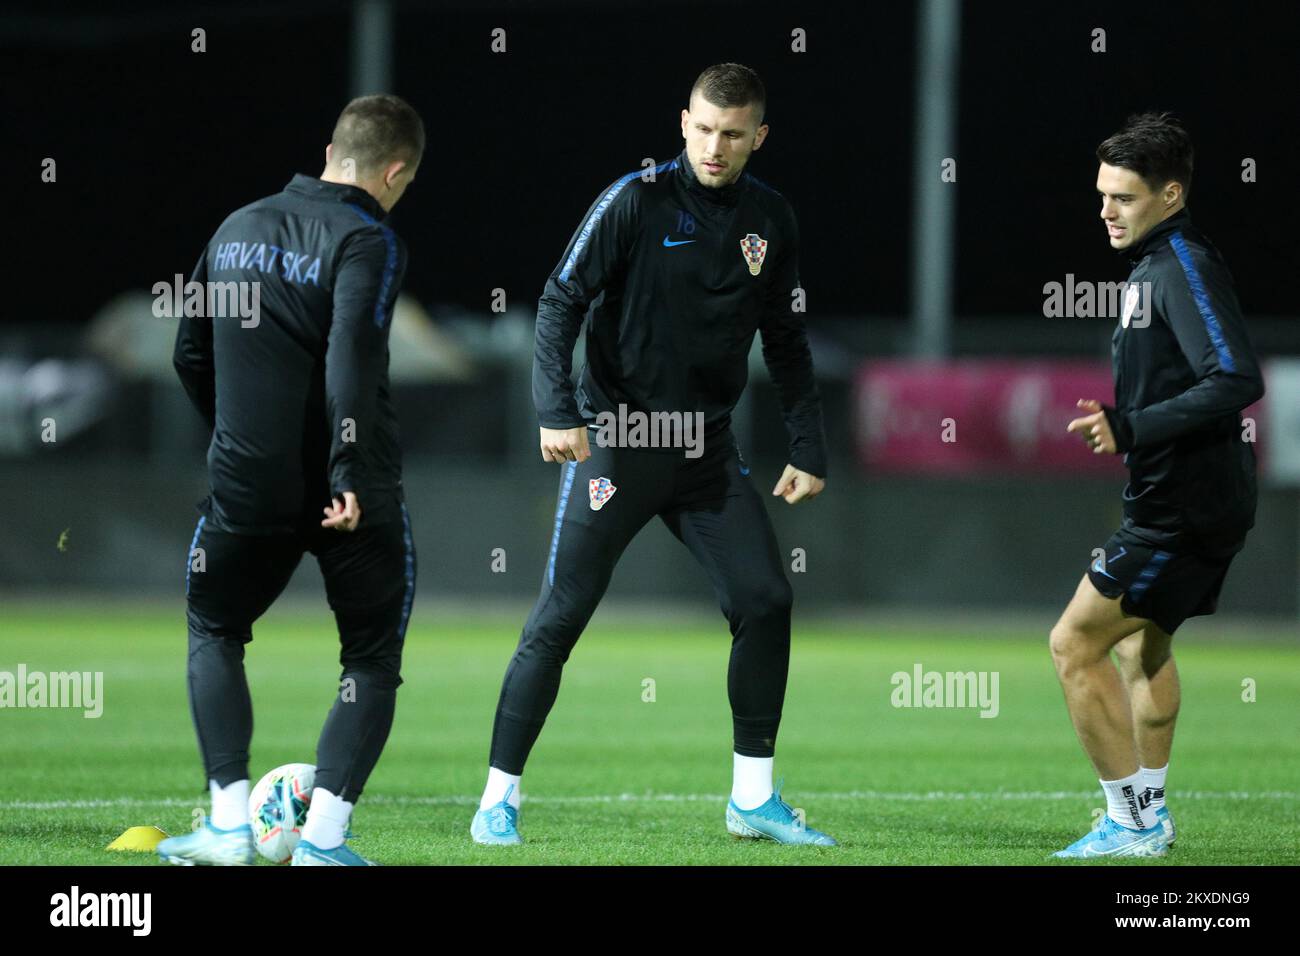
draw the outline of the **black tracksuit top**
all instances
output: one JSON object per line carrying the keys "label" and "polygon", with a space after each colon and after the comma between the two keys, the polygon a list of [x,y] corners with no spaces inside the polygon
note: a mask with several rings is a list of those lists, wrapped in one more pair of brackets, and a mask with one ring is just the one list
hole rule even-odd
{"label": "black tracksuit top", "polygon": [[360,188],[297,174],[283,191],[235,211],[220,226],[197,263],[191,281],[203,283],[260,282],[260,313],[254,326],[237,317],[187,316],[180,320],[173,362],[187,392],[213,432],[207,456],[211,494],[201,507],[211,527],[239,533],[268,534],[318,527],[333,492],[355,491],[367,524],[397,518],[401,499],[401,457],[388,377],[388,342],[393,307],[407,264],[406,246],[384,222],[385,212],[376,200]]}
{"label": "black tracksuit top", "polygon": [[[613,182],[594,202],[545,285],[537,310],[533,391],[540,426],[564,429],[594,423],[600,412],[618,413],[620,404],[635,412],[704,413],[705,439],[725,429],[747,381],[749,352],[756,332],[761,334],[764,360],[778,389],[789,440],[789,463],[818,477],[826,476],[826,451],[820,399],[803,322],[798,273],[798,227],[792,209],[781,195],[746,172],[728,186],[714,190],[699,183],[684,152],[669,163],[628,174]],[[576,390],[570,380],[573,346],[585,321],[587,358]]]}
{"label": "black tracksuit top", "polygon": [[1146,316],[1125,316],[1111,337],[1116,406],[1105,411],[1131,476],[1124,493],[1124,522],[1158,547],[1225,555],[1237,551],[1253,523],[1257,497],[1253,443],[1244,439],[1240,411],[1263,396],[1264,384],[1227,265],[1212,244],[1194,227],[1185,209],[1154,227],[1128,254],[1133,263],[1130,289],[1150,282],[1150,308]]}

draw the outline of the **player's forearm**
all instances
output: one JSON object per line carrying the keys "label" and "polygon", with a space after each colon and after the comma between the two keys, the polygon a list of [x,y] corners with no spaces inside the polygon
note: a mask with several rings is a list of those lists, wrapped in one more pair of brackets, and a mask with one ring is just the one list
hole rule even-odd
{"label": "player's forearm", "polygon": [[183,380],[183,384],[191,402],[199,413],[210,430],[215,428],[215,378],[210,376],[204,381],[195,379]]}
{"label": "player's forearm", "polygon": [[774,371],[773,376],[781,398],[782,413],[789,441],[789,462],[802,471],[825,479],[827,472],[827,458],[822,409],[819,391],[809,369],[808,374],[782,380]]}
{"label": "player's forearm", "polygon": [[572,373],[572,356],[582,319],[575,304],[558,300],[544,295],[539,305],[536,327],[532,387],[534,403],[540,426],[550,428],[570,428],[584,423],[573,394]]}
{"label": "player's forearm", "polygon": [[329,467],[329,476],[332,492],[353,491],[361,495],[366,481],[365,450],[375,438],[377,399],[381,369],[373,364],[361,361],[352,353],[347,360],[326,364],[326,408],[331,428]]}
{"label": "player's forearm", "polygon": [[210,427],[214,427],[215,417],[215,373],[212,350],[210,326],[202,326],[195,324],[200,321],[183,316],[179,324],[173,350],[173,367],[191,401]]}
{"label": "player's forearm", "polygon": [[1229,415],[1236,414],[1264,395],[1264,381],[1257,371],[1243,375],[1215,372],[1181,394],[1159,403],[1123,414],[1107,408],[1107,417],[1120,452],[1168,442],[1201,429]]}
{"label": "player's forearm", "polygon": [[187,359],[178,354],[174,360],[173,365],[179,379],[191,402],[211,429],[215,427],[215,374],[210,366],[196,365],[190,364]]}
{"label": "player's forearm", "polygon": [[357,423],[350,421],[350,416],[331,414],[334,437],[332,438],[328,469],[328,476],[331,492],[352,491],[363,499],[366,474],[364,455],[358,442],[349,433],[350,429],[359,428]]}
{"label": "player's forearm", "polygon": [[821,478],[827,478],[827,451],[820,402],[809,405],[801,405],[785,414],[786,427],[789,438],[789,462],[800,470]]}
{"label": "player's forearm", "polygon": [[811,355],[802,331],[798,329],[779,336],[769,332],[764,337],[764,356],[770,376],[780,395],[783,416],[790,442],[790,463],[801,470],[822,478],[826,477],[827,463],[821,400],[815,377]]}

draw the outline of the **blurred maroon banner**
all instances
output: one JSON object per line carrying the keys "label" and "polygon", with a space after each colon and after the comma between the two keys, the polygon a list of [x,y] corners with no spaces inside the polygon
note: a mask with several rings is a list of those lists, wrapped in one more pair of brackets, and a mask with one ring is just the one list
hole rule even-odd
{"label": "blurred maroon banner", "polygon": [[855,383],[855,428],[859,460],[872,472],[950,474],[1088,474],[1123,478],[1122,456],[1093,454],[1079,436],[1065,431],[1070,420],[1088,413],[1076,408],[1077,399],[1095,399],[1107,405],[1115,403],[1111,372],[1105,363],[1048,360],[1014,361],[998,359],[930,362],[911,360],[873,360],[861,365]]}
{"label": "blurred maroon banner", "polygon": [[[1105,404],[1115,403],[1111,371],[1106,363],[1047,360],[971,360],[956,361],[876,360],[862,363],[855,382],[855,432],[859,461],[874,473],[1090,475],[1124,477],[1123,456],[1093,454],[1079,436],[1065,431],[1070,420],[1088,414],[1075,406],[1078,399],[1095,399]],[[1263,468],[1263,401],[1244,410],[1245,426]]]}

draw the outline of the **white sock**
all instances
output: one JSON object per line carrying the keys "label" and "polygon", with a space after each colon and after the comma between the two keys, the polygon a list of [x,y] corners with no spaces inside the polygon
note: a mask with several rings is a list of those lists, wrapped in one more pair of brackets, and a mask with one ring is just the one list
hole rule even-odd
{"label": "white sock", "polygon": [[774,757],[751,757],[733,753],[733,783],[731,799],[742,810],[753,810],[765,803],[773,794],[773,773]]}
{"label": "white sock", "polygon": [[1155,826],[1154,809],[1152,805],[1143,810],[1139,799],[1145,791],[1146,785],[1143,773],[1140,769],[1129,777],[1112,781],[1100,780],[1107,799],[1109,817],[1122,826],[1136,830],[1146,830]]}
{"label": "white sock", "polygon": [[301,838],[321,849],[328,850],[340,846],[344,841],[346,831],[354,805],[329,791],[318,786],[313,788],[307,819],[302,829]]}
{"label": "white sock", "polygon": [[224,787],[219,786],[215,780],[210,779],[211,813],[209,821],[213,827],[223,830],[235,829],[249,823],[249,804],[250,782],[246,779],[235,781]]}
{"label": "white sock", "polygon": [[1160,769],[1140,768],[1146,788],[1150,791],[1152,797],[1150,807],[1153,812],[1165,805],[1165,784],[1168,768],[1168,763]]}
{"label": "white sock", "polygon": [[520,806],[520,788],[521,776],[509,774],[494,767],[490,767],[487,780],[480,803],[479,810],[485,810],[499,803],[504,799],[508,801],[509,805],[518,810]]}

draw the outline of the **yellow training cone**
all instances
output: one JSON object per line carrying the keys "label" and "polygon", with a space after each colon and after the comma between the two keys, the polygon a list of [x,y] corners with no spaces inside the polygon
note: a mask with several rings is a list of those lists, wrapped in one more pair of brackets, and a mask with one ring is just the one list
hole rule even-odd
{"label": "yellow training cone", "polygon": [[135,826],[128,829],[105,848],[109,851],[122,851],[153,852],[160,842],[169,836],[166,832],[155,826]]}

